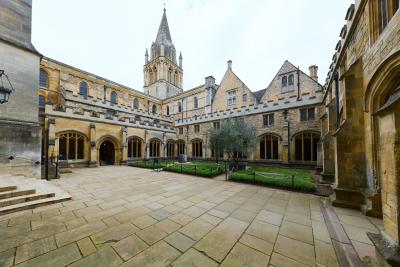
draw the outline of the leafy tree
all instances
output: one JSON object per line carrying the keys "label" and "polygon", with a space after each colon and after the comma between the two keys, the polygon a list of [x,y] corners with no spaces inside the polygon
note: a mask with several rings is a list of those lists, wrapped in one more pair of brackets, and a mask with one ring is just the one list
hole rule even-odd
{"label": "leafy tree", "polygon": [[213,150],[216,157],[218,163],[218,157],[221,152],[228,154],[228,159],[233,161],[237,167],[242,158],[249,156],[249,152],[255,148],[256,144],[256,128],[250,123],[241,118],[236,119],[230,119],[224,120],[221,124],[219,128],[212,128],[209,133],[210,135],[210,145]]}

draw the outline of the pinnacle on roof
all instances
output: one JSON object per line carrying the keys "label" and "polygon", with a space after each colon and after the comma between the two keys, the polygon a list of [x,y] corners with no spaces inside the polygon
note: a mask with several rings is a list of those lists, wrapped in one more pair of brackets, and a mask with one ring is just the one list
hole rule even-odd
{"label": "pinnacle on roof", "polygon": [[172,41],[168,24],[166,13],[166,9],[164,7],[164,12],[162,18],[157,35],[156,40],[155,42],[159,44],[168,45],[172,45]]}

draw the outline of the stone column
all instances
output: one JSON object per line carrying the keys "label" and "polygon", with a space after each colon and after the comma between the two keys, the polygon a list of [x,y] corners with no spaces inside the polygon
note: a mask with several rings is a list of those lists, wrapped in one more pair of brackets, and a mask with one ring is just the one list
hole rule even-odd
{"label": "stone column", "polygon": [[121,128],[121,148],[122,146],[121,153],[121,159],[120,163],[121,165],[125,165],[127,164],[128,154],[127,134],[127,127],[125,126]]}
{"label": "stone column", "polygon": [[49,132],[49,142],[48,146],[49,160],[54,159],[58,154],[58,150],[56,150],[55,143],[56,138],[55,131],[55,119],[53,118],[48,118],[47,121],[47,125]]}
{"label": "stone column", "polygon": [[90,152],[89,167],[96,167],[98,166],[97,157],[98,152],[96,148],[96,125],[93,123],[91,123],[90,126],[90,137],[89,135],[90,141]]}

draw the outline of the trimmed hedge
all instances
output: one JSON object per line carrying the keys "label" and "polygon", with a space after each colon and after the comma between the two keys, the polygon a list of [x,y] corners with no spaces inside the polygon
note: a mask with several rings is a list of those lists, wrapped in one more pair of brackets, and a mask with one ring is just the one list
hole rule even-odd
{"label": "trimmed hedge", "polygon": [[145,161],[139,161],[137,162],[129,163],[128,166],[152,169],[159,169],[161,168],[165,171],[180,173],[204,177],[214,177],[221,174],[225,173],[225,167],[217,164],[201,162],[195,162],[191,164],[174,164],[163,161],[153,164],[152,160],[147,162]]}
{"label": "trimmed hedge", "polygon": [[[315,191],[316,185],[312,181],[309,171],[303,170],[281,168],[271,167],[265,167],[253,166],[244,171],[240,171],[233,173],[229,175],[229,180],[256,184],[265,185],[284,188],[289,189],[302,191],[311,192]],[[293,185],[291,178],[292,174],[294,176]],[[262,175],[259,173],[261,172],[265,173]]]}

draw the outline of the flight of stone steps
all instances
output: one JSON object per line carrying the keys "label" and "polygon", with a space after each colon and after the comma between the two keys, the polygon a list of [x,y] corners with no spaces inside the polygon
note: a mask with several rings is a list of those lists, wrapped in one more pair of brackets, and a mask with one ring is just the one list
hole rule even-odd
{"label": "flight of stone steps", "polygon": [[46,180],[42,180],[34,178],[28,178],[19,176],[17,177],[10,176],[8,177],[0,177],[0,216],[6,214],[23,210],[30,209],[63,201],[70,200],[71,196],[66,192]]}

